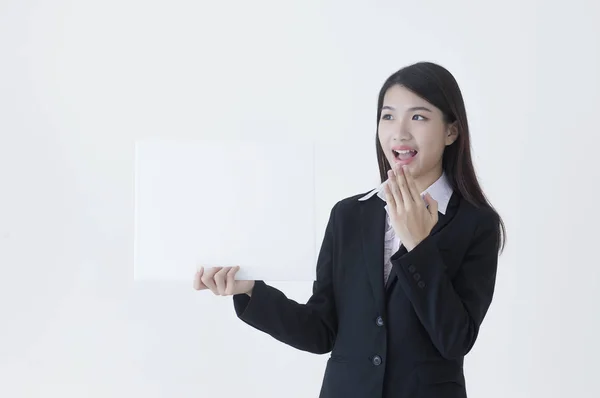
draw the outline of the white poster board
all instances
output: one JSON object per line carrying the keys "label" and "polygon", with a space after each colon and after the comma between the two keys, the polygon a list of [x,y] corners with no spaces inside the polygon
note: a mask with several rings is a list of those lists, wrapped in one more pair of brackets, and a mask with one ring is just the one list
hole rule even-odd
{"label": "white poster board", "polygon": [[314,281],[316,260],[315,234],[314,145],[306,142],[283,143],[233,140],[207,140],[181,141],[150,140],[136,142],[134,276],[135,280],[160,280],[191,281],[197,266],[241,266],[236,278],[275,281]]}

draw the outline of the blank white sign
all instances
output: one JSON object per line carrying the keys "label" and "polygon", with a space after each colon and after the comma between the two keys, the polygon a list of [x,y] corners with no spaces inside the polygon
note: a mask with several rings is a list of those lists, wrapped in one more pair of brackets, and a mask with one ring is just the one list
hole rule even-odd
{"label": "blank white sign", "polygon": [[247,279],[277,281],[312,281],[315,277],[316,250],[315,243],[314,147],[310,143],[294,141],[293,145],[284,143],[231,140],[181,141],[156,140],[136,142],[135,187],[135,280],[191,280],[197,266],[241,266],[236,279]]}

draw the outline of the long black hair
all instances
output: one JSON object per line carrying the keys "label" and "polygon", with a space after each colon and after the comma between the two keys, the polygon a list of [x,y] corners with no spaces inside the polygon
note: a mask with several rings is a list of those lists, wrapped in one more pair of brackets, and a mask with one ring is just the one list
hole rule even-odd
{"label": "long black hair", "polygon": [[[379,94],[377,112],[377,125],[378,127],[385,94],[390,87],[398,85],[406,88],[441,110],[447,124],[456,122],[458,133],[457,140],[445,148],[442,163],[443,169],[447,175],[452,188],[459,191],[460,195],[467,201],[478,208],[484,207],[489,209],[495,213],[499,221],[498,238],[498,249],[500,253],[504,249],[506,238],[506,230],[503,220],[488,200],[482,190],[477,178],[472,160],[469,130],[463,97],[457,82],[452,74],[446,68],[431,62],[419,62],[403,68],[391,75],[384,83]],[[391,167],[382,149],[377,132],[376,137],[376,150],[381,182],[387,180],[387,172]]]}

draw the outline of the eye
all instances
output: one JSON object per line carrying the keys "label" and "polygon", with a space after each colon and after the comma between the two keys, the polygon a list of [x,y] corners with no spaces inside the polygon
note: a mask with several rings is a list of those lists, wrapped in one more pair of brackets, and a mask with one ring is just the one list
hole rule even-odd
{"label": "eye", "polygon": [[[412,119],[415,120],[420,121],[424,121],[428,120],[427,118],[421,115],[417,114],[415,116],[414,114]],[[422,119],[417,119],[420,118]]]}
{"label": "eye", "polygon": [[392,120],[392,115],[390,114],[385,114],[383,115],[382,115],[381,119],[384,120]]}

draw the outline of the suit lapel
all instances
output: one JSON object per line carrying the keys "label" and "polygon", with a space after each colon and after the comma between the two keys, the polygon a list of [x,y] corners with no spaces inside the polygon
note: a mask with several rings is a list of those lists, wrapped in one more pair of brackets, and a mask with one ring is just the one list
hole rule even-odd
{"label": "suit lapel", "polygon": [[372,198],[363,203],[360,207],[361,211],[361,229],[363,253],[364,256],[363,261],[366,267],[369,281],[372,288],[373,296],[377,307],[381,314],[383,314],[384,308],[384,290],[383,261],[386,211],[384,210],[385,202],[377,198]]}
{"label": "suit lapel", "polygon": [[438,222],[435,224],[430,233],[430,236],[432,236],[439,232],[454,216],[458,208],[459,202],[459,195],[454,191],[451,196],[449,200],[447,208],[445,214],[439,213],[438,211]]}

